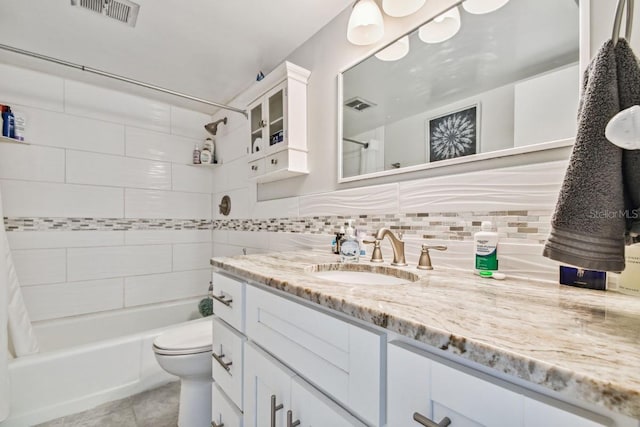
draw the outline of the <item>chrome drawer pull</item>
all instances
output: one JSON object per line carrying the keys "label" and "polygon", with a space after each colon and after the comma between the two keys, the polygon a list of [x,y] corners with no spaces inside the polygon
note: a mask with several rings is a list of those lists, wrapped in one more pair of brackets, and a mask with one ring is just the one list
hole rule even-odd
{"label": "chrome drawer pull", "polygon": [[233,302],[233,299],[231,298],[227,300],[223,294],[222,294],[218,296],[214,295],[210,296],[217,301],[229,307],[231,307],[231,303]]}
{"label": "chrome drawer pull", "polygon": [[218,355],[214,352],[212,352],[212,357],[229,373],[232,365],[232,361],[228,362],[224,362],[222,358],[226,356],[223,354]]}
{"label": "chrome drawer pull", "polygon": [[271,395],[271,411],[270,416],[271,414],[270,423],[270,427],[276,427],[276,412],[279,410],[283,409],[283,404],[276,405],[276,395]]}
{"label": "chrome drawer pull", "polygon": [[435,422],[422,415],[417,412],[413,413],[413,420],[426,427],[446,427],[451,424],[451,420],[447,417],[443,418],[439,423],[435,423]]}
{"label": "chrome drawer pull", "polygon": [[224,423],[218,424],[214,421],[211,422],[211,427],[224,427]]}
{"label": "chrome drawer pull", "polygon": [[296,426],[300,425],[300,420],[295,420],[297,421],[293,422],[293,415],[291,410],[288,410],[287,413],[287,427],[298,427]]}
{"label": "chrome drawer pull", "polygon": [[271,164],[275,165],[279,162],[278,161],[277,159],[271,159]]}

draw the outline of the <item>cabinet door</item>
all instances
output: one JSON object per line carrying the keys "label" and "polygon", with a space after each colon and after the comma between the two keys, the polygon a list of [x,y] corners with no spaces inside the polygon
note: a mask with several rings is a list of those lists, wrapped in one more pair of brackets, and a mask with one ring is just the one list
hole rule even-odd
{"label": "cabinet door", "polygon": [[536,427],[540,426],[551,427],[568,427],[572,426],[587,427],[603,427],[611,425],[611,421],[597,415],[584,413],[584,417],[576,414],[568,410],[564,410],[554,406],[526,397],[524,404],[524,427]]}
{"label": "cabinet door", "polygon": [[[247,343],[245,348],[244,397],[244,422],[246,427],[286,427],[286,412],[290,406],[291,379],[295,374],[272,357],[267,354],[252,343]],[[272,417],[276,419],[272,424]]]}
{"label": "cabinet door", "polygon": [[413,420],[413,413],[418,413],[428,418],[432,418],[430,391],[430,378],[431,360],[401,343],[392,343],[388,345],[387,390],[387,426],[420,426],[417,422]]}
{"label": "cabinet door", "polygon": [[318,427],[322,426],[341,427],[365,427],[365,425],[319,391],[298,376],[292,379],[291,394],[291,411],[292,423],[299,419],[301,427]]}
{"label": "cabinet door", "polygon": [[286,110],[285,105],[287,83],[283,82],[270,91],[266,94],[264,103],[267,107],[266,116],[267,118],[266,123],[267,127],[266,137],[268,140],[266,146],[282,146],[287,144],[286,137]]}
{"label": "cabinet door", "polygon": [[[262,100],[261,98],[253,104],[249,106],[250,138],[249,154],[257,153],[269,146],[268,145],[268,141],[264,141],[264,131],[266,122],[264,118],[264,110]],[[262,141],[258,141],[256,144],[257,139]]]}

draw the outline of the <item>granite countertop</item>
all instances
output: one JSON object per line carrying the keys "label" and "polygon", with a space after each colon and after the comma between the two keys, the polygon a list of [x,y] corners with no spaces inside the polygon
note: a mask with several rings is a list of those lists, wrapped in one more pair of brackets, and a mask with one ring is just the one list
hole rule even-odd
{"label": "granite countertop", "polygon": [[[396,285],[346,285],[313,277],[309,273],[314,265],[338,262],[338,256],[317,252],[286,252],[212,259],[211,264],[234,275],[284,291],[323,306],[371,323],[505,373],[540,385],[586,402],[593,403],[640,420],[640,298],[609,292],[595,291],[510,278],[503,281],[481,278],[468,271],[440,269],[420,271],[413,266],[394,270],[420,275],[416,282]],[[371,264],[365,261],[355,265]]]}

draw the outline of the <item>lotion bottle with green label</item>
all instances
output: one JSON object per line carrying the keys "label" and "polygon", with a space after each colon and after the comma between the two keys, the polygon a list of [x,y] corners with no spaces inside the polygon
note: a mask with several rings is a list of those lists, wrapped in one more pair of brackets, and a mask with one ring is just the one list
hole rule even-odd
{"label": "lotion bottle with green label", "polygon": [[492,231],[492,223],[489,221],[483,221],[481,225],[481,231],[474,234],[474,240],[475,269],[479,271],[493,271],[498,270],[498,233]]}

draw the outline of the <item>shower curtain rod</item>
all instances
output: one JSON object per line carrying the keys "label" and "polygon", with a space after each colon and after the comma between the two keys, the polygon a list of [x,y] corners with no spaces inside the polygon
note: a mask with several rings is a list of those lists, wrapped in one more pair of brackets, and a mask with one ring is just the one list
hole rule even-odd
{"label": "shower curtain rod", "polygon": [[111,73],[51,57],[32,52],[6,45],[0,43],[0,49],[50,62],[91,73],[150,89],[193,101],[235,112],[242,114],[248,119],[247,111],[226,105],[185,94],[158,86],[146,83]]}
{"label": "shower curtain rod", "polygon": [[343,138],[343,140],[349,142],[360,145],[364,146],[365,149],[367,149],[369,145],[369,143],[364,142],[349,138]]}

